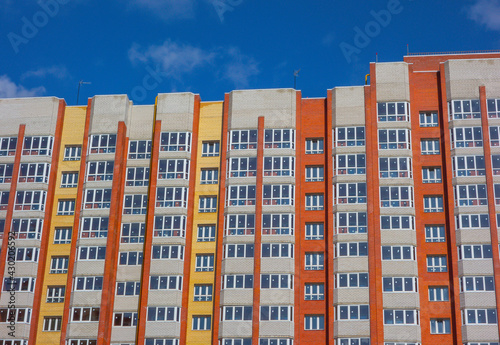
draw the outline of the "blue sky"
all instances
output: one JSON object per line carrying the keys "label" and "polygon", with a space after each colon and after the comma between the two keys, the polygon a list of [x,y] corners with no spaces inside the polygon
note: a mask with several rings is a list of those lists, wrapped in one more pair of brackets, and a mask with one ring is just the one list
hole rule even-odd
{"label": "blue sky", "polygon": [[157,93],[189,91],[200,94],[203,101],[222,100],[225,92],[236,89],[274,88],[293,87],[293,71],[300,69],[296,84],[305,97],[325,97],[326,90],[338,86],[361,85],[377,52],[379,62],[402,60],[408,43],[411,52],[432,52],[500,49],[500,0],[433,1],[427,0],[331,0],[289,1],[235,0],[24,0],[0,0],[0,97],[53,96],[64,98],[69,105],[75,105],[79,79],[92,83],[81,87],[80,104],[85,103],[87,98],[97,94],[126,94],[137,104],[152,104]]}

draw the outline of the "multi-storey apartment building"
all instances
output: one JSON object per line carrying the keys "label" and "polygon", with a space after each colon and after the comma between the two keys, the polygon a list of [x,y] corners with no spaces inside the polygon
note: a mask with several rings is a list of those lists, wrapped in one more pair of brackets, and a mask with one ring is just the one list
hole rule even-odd
{"label": "multi-storey apartment building", "polygon": [[93,96],[86,106],[66,106],[64,100],[53,98],[0,99],[0,272],[4,272],[0,300],[0,345],[143,345],[267,345],[332,344],[340,345],[499,344],[500,268],[499,239],[500,203],[500,53],[406,56],[403,62],[370,64],[370,85],[330,89],[325,98],[304,98],[294,89],[230,91],[221,102],[203,102],[193,93],[159,94],[154,105],[135,106],[125,95]]}

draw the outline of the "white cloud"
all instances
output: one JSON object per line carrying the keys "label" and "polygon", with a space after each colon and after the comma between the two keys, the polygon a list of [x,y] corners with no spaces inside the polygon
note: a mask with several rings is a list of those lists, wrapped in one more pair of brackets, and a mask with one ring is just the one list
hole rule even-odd
{"label": "white cloud", "polygon": [[43,68],[39,68],[39,69],[26,72],[21,75],[21,79],[23,80],[30,77],[35,78],[43,78],[48,76],[52,76],[58,79],[63,79],[69,76],[68,69],[64,66],[50,66],[52,67]]}
{"label": "white cloud", "polygon": [[251,57],[245,55],[241,53],[239,49],[234,47],[230,48],[226,51],[226,55],[229,61],[224,65],[223,70],[223,78],[224,78],[230,81],[238,88],[243,88],[249,86],[249,79],[253,76],[258,75],[260,72],[258,67],[258,63]]}
{"label": "white cloud", "polygon": [[9,98],[30,97],[39,96],[45,93],[46,90],[43,86],[35,88],[30,89],[26,89],[24,86],[15,84],[7,75],[2,75],[0,78],[0,98]]}
{"label": "white cloud", "polygon": [[469,18],[486,27],[491,30],[500,30],[500,0],[476,0],[474,5],[473,5],[468,8]]}
{"label": "white cloud", "polygon": [[192,18],[194,15],[194,10],[195,0],[129,0],[129,3],[134,7],[145,9],[153,14],[158,16],[164,19],[179,19]]}

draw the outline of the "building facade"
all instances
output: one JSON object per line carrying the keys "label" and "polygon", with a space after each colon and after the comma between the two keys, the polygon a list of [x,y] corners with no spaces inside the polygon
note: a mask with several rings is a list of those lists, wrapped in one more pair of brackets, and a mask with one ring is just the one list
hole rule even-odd
{"label": "building facade", "polygon": [[219,102],[203,102],[193,93],[159,94],[154,105],[135,105],[124,95],[93,96],[86,106],[66,106],[64,99],[48,98],[0,99],[0,272],[4,272],[0,294],[0,345],[185,345],[265,345],[334,344],[338,345],[499,344],[500,262],[498,225],[500,221],[500,54],[407,55],[402,62],[370,64],[370,85],[332,88],[324,98],[302,98],[300,91],[289,89],[231,91]]}

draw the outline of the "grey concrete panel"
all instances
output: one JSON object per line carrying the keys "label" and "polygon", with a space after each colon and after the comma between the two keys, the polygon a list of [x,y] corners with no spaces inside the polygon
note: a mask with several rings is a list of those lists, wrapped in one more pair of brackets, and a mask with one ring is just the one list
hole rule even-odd
{"label": "grey concrete panel", "polygon": [[194,115],[194,107],[195,95],[192,93],[185,92],[187,93],[180,93],[158,94],[157,99],[157,115],[156,119],[162,121],[161,129],[163,132],[174,131],[192,131]]}

